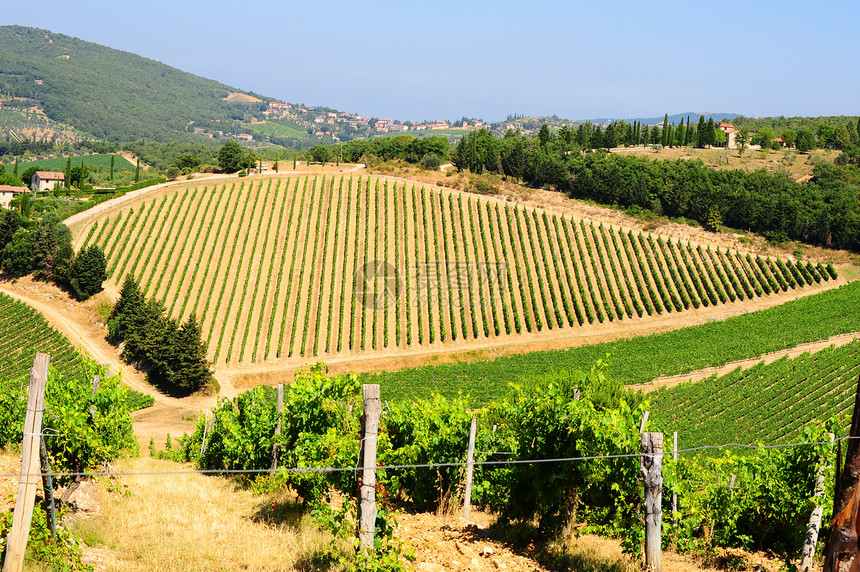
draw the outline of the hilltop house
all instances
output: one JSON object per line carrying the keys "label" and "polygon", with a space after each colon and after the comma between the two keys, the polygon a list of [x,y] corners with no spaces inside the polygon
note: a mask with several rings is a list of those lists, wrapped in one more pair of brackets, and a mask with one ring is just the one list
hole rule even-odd
{"label": "hilltop house", "polygon": [[728,149],[737,149],[736,138],[738,131],[731,123],[725,122],[720,121],[717,125],[718,128],[723,131],[726,135],[727,141],[726,141]]}
{"label": "hilltop house", "polygon": [[11,201],[17,196],[23,193],[28,193],[30,190],[26,187],[21,187],[6,185],[0,185],[0,207],[8,209]]}
{"label": "hilltop house", "polygon": [[31,176],[31,188],[36,192],[46,191],[55,189],[57,186],[65,183],[65,174],[61,172],[37,171]]}

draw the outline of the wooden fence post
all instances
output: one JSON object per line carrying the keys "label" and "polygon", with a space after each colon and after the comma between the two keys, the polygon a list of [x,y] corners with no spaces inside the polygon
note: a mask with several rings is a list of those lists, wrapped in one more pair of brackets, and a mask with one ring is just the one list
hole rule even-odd
{"label": "wooden fence post", "polygon": [[[672,518],[673,528],[677,528],[677,518],[676,516],[678,508],[677,507],[677,493],[673,486],[672,499]],[[673,431],[673,453],[672,457],[676,467],[677,466],[678,456],[678,433]],[[675,471],[673,474],[677,474]]]}
{"label": "wooden fence post", "polygon": [[[802,552],[800,567],[799,568],[800,572],[811,572],[813,565],[813,559],[819,535],[822,515],[823,511],[825,473],[828,467],[827,461],[823,460],[818,468],[816,487],[813,496],[814,508],[810,516],[807,532]],[[835,435],[830,432],[831,454],[832,454]]]}
{"label": "wooden fence post", "polygon": [[364,384],[363,389],[363,403],[364,407],[362,439],[362,479],[360,491],[359,518],[359,532],[360,550],[372,549],[374,545],[376,511],[375,496],[376,458],[377,436],[380,415],[381,411],[380,388],[379,384]]}
{"label": "wooden fence post", "polygon": [[[96,394],[98,391],[100,383],[100,375],[95,375],[93,379],[93,383],[92,394]],[[95,420],[95,407],[91,405],[89,409],[92,419]]]}
{"label": "wooden fence post", "polygon": [[474,454],[476,435],[476,425],[477,419],[473,416],[471,423],[467,456],[466,475],[466,482],[464,503],[463,510],[463,518],[468,521],[470,514],[473,470]]}
{"label": "wooden fence post", "polygon": [[645,482],[645,523],[646,527],[645,546],[645,563],[647,569],[653,572],[662,572],[661,553],[661,516],[662,486],[663,480],[661,471],[663,447],[663,433],[648,432],[641,435],[641,449],[642,455],[640,468]]}
{"label": "wooden fence post", "polygon": [[858,565],[855,561],[858,556],[858,536],[857,531],[860,526],[860,478],[860,376],[859,376],[848,441],[846,447],[846,456],[844,466],[840,463],[841,451],[837,458],[837,471],[835,477],[833,515],[833,519],[825,553],[824,572],[836,572],[846,569],[856,569]]}
{"label": "wooden fence post", "polygon": [[[275,431],[276,442],[282,431],[283,396],[283,385],[281,382],[277,387],[277,410],[278,420]],[[272,461],[269,473],[274,474],[276,470],[278,461],[277,448],[278,447],[277,442],[273,443],[272,452]]]}
{"label": "wooden fence post", "polygon": [[640,425],[640,433],[643,433],[649,418],[649,411],[646,410],[643,414]]}
{"label": "wooden fence post", "polygon": [[28,389],[28,401],[23,434],[22,451],[22,466],[11,531],[6,538],[7,550],[2,572],[22,572],[24,556],[35,504],[35,496],[40,474],[40,442],[44,404],[44,397],[50,359],[47,354],[37,353],[31,371]]}

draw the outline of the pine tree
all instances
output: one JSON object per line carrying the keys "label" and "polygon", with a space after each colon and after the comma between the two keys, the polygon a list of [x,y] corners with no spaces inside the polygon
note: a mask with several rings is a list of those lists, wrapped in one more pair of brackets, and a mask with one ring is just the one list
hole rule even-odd
{"label": "pine tree", "polygon": [[212,373],[207,357],[206,347],[203,342],[200,327],[193,312],[179,329],[176,338],[177,343],[172,370],[174,375],[174,384],[181,390],[190,393],[197,391],[209,384],[212,378]]}

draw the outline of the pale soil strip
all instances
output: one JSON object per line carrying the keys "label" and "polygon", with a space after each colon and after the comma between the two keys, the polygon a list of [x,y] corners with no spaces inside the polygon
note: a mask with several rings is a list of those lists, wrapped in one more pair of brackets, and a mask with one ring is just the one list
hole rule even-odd
{"label": "pale soil strip", "polygon": [[[344,333],[344,327],[348,324],[345,311],[347,286],[351,259],[354,260],[355,248],[350,248],[350,239],[356,232],[350,232],[350,221],[354,218],[352,214],[353,198],[353,178],[350,176],[345,193],[346,211],[343,226],[343,236],[344,244],[341,259],[341,281],[337,303],[338,309],[337,313],[336,330],[331,346],[338,355],[342,353],[345,340]],[[354,261],[351,266],[354,267]]]}
{"label": "pale soil strip", "polygon": [[[169,287],[174,278],[174,274],[180,268],[179,263],[180,259],[184,256],[188,238],[197,221],[203,218],[199,216],[192,216],[191,225],[187,224],[188,216],[192,211],[195,212],[199,211],[199,203],[195,204],[199,190],[195,188],[189,200],[188,205],[179,222],[179,228],[175,231],[173,242],[170,243],[165,253],[166,257],[162,266],[160,274],[153,290],[155,297],[161,300],[165,300],[165,298],[159,296],[165,276],[169,277],[164,292],[165,296],[169,291]],[[178,253],[175,251],[180,242],[182,245]],[[202,194],[200,197],[202,201]]]}
{"label": "pale soil strip", "polygon": [[[318,220],[315,240],[317,244],[314,253],[312,272],[309,280],[308,301],[305,305],[304,327],[299,352],[301,356],[317,355],[318,328],[320,323],[323,303],[326,298],[326,282],[325,278],[327,254],[330,247],[330,242],[329,238],[335,193],[334,185],[335,181],[333,176],[328,183],[323,182],[322,194],[320,198],[321,211],[320,215],[325,217],[324,222]],[[324,230],[320,230],[320,223],[325,225]],[[313,324],[309,318],[314,315]],[[309,351],[309,343],[313,351]],[[308,335],[310,329],[312,334]]]}
{"label": "pale soil strip", "polygon": [[616,250],[610,243],[610,236],[614,231],[612,227],[601,223],[598,227],[592,226],[599,249],[604,252],[607,258],[607,267],[612,277],[612,282],[617,293],[620,298],[621,305],[624,310],[627,317],[631,319],[638,316],[635,311],[633,300],[630,294],[629,288],[631,285],[623,280],[622,273],[623,266],[619,258],[619,254]]}
{"label": "pale soil strip", "polygon": [[723,376],[739,368],[746,370],[760,363],[769,364],[784,357],[794,358],[804,353],[813,353],[831,346],[839,347],[860,339],[860,332],[836,335],[824,340],[799,344],[792,348],[764,354],[758,357],[729,362],[721,366],[706,368],[682,374],[657,378],[650,383],[626,386],[630,389],[635,389],[645,391],[651,391],[660,387],[672,387],[687,381],[696,382],[705,379],[714,375]]}
{"label": "pale soil strip", "polygon": [[431,273],[431,260],[430,239],[427,213],[428,209],[426,198],[426,188],[422,187],[419,193],[416,197],[416,202],[420,201],[416,208],[420,210],[421,216],[420,222],[423,240],[423,257],[417,280],[421,286],[422,295],[425,299],[427,312],[428,328],[425,332],[424,341],[425,344],[431,345],[437,341],[436,330],[434,327],[435,322],[433,312],[433,296],[435,295]]}
{"label": "pale soil strip", "polygon": [[[363,180],[360,175],[356,182],[355,190],[353,194],[351,181],[349,196],[349,204],[354,206],[354,211],[352,230],[347,236],[347,244],[352,237],[352,244],[347,261],[351,259],[351,273],[347,275],[348,280],[343,281],[347,291],[342,292],[341,308],[343,313],[340,323],[338,351],[351,354],[356,351],[356,330],[357,324],[356,313],[361,311],[358,301],[358,294],[356,290],[357,274],[361,261],[361,241],[362,219],[363,215],[361,207],[362,203]],[[350,270],[349,266],[345,266],[345,271]],[[348,312],[349,318],[345,317]],[[345,308],[348,303],[348,310]],[[346,326],[346,332],[343,331]]]}
{"label": "pale soil strip", "polygon": [[414,243],[414,274],[412,279],[416,311],[417,313],[415,347],[424,347],[428,342],[428,335],[432,326],[431,315],[425,305],[427,299],[426,278],[425,280],[426,269],[424,229],[422,221],[419,217],[419,211],[423,211],[423,206],[420,202],[419,195],[413,183],[410,193],[408,203],[412,212]]}
{"label": "pale soil strip", "polygon": [[435,256],[436,256],[438,272],[437,277],[438,290],[437,294],[440,307],[440,315],[445,328],[445,338],[440,341],[451,341],[456,340],[456,323],[452,301],[453,292],[450,278],[454,262],[449,257],[449,246],[443,213],[442,191],[435,191],[431,188],[430,195],[432,219],[437,240]]}
{"label": "pale soil strip", "polygon": [[[218,269],[223,259],[227,241],[227,237],[230,231],[230,225],[228,221],[232,219],[239,206],[241,198],[241,192],[236,190],[235,185],[231,185],[230,189],[226,194],[226,200],[220,213],[218,225],[213,239],[206,244],[201,255],[200,261],[207,261],[202,278],[191,285],[192,288],[197,288],[197,294],[191,293],[190,298],[192,304],[189,312],[199,317],[202,331],[207,331],[204,323],[219,274]],[[224,222],[228,222],[226,228]],[[215,211],[218,216],[219,211]]]}
{"label": "pale soil strip", "polygon": [[167,244],[176,236],[174,235],[176,223],[180,218],[183,211],[188,194],[188,188],[181,195],[179,203],[167,213],[166,219],[169,223],[166,234],[163,234],[158,237],[157,255],[149,268],[149,272],[142,275],[141,280],[141,291],[147,293],[147,295],[154,296],[154,292],[151,291],[153,285],[153,281],[156,275],[161,275],[160,263],[166,249]]}
{"label": "pale soil strip", "polygon": [[117,272],[112,275],[117,284],[121,284],[128,268],[128,265],[131,261],[134,255],[139,249],[139,245],[144,234],[144,230],[147,226],[151,215],[155,209],[156,202],[155,199],[147,209],[147,202],[141,203],[140,207],[142,212],[145,210],[144,216],[136,235],[135,239],[130,248],[124,248],[124,252],[122,256],[122,263]]}
{"label": "pale soil strip", "polygon": [[468,340],[470,321],[467,317],[467,299],[464,295],[464,291],[468,292],[469,279],[467,274],[465,282],[464,279],[463,265],[466,261],[466,256],[463,251],[465,244],[465,239],[462,232],[461,211],[454,207],[453,193],[448,193],[446,198],[448,215],[450,222],[451,235],[450,239],[452,243],[455,261],[458,266],[455,285],[457,292],[457,309],[460,316],[460,321],[459,339]]}
{"label": "pale soil strip", "polygon": [[[215,203],[212,213],[207,206],[207,226],[203,238],[203,244],[198,248],[197,242],[193,245],[186,264],[186,268],[193,266],[193,270],[190,274],[186,271],[177,286],[177,290],[173,304],[170,310],[170,315],[181,321],[186,321],[185,308],[194,288],[198,286],[197,278],[199,274],[202,259],[209,260],[212,255],[204,256],[205,252],[210,246],[214,248],[209,239],[215,220],[221,220],[218,214],[222,206],[222,201],[227,193],[224,185],[218,193],[218,199]],[[181,295],[182,299],[178,314],[174,311]],[[217,190],[213,188],[213,195]]]}
{"label": "pale soil strip", "polygon": [[[216,307],[216,316],[221,323],[221,327],[215,351],[215,362],[222,354],[222,350],[229,356],[232,348],[229,341],[225,349],[223,345],[225,336],[228,331],[232,334],[237,330],[241,307],[234,309],[234,304],[237,294],[241,293],[241,299],[244,299],[248,286],[250,269],[253,264],[253,257],[259,235],[259,225],[262,217],[256,216],[258,205],[261,205],[260,196],[262,192],[262,179],[255,191],[253,187],[253,180],[249,185],[249,193],[254,196],[250,214],[243,210],[243,214],[239,222],[240,226],[240,233],[237,238],[236,246],[231,253],[231,260],[223,285],[229,292],[226,309],[219,303]],[[239,250],[239,260],[233,264],[233,256]],[[253,244],[249,250],[249,243],[253,234]],[[225,356],[225,362],[229,363],[229,359]]]}
{"label": "pale soil strip", "polygon": [[169,197],[165,195],[160,202],[156,198],[157,207],[153,204],[154,216],[149,217],[151,224],[141,229],[140,238],[137,243],[135,249],[134,261],[126,276],[131,276],[140,284],[142,271],[139,266],[142,262],[144,267],[157,241],[156,238],[158,235],[156,229],[158,224],[164,222],[161,216],[164,209],[168,204],[176,195]]}
{"label": "pale soil strip", "polygon": [[402,318],[403,322],[402,328],[403,338],[402,348],[410,348],[417,343],[416,314],[413,310],[415,289],[411,274],[416,260],[413,256],[416,246],[414,235],[414,228],[410,228],[411,216],[409,212],[409,202],[405,183],[401,183],[395,194],[395,204],[397,208],[397,215],[399,219],[402,237],[402,249],[400,263],[398,269],[402,291],[398,289],[398,295],[402,296],[403,304]]}
{"label": "pale soil strip", "polygon": [[[342,276],[343,263],[340,257],[339,241],[342,234],[341,225],[343,202],[343,194],[344,176],[339,176],[336,193],[331,200],[336,202],[336,206],[330,208],[329,216],[334,218],[334,223],[328,231],[330,237],[327,244],[328,251],[326,255],[330,261],[328,265],[329,277],[327,283],[323,274],[323,285],[327,285],[326,306],[320,305],[321,311],[317,316],[317,322],[314,326],[314,356],[318,355],[320,342],[326,342],[322,346],[322,354],[329,355],[331,348],[331,341],[334,315],[339,291],[336,279],[338,275]],[[327,268],[323,268],[324,273]]]}
{"label": "pale soil strip", "polygon": [[[248,206],[251,200],[253,182],[249,182],[248,191],[244,193],[245,187],[244,181],[238,190],[238,194],[242,203],[242,209],[237,221],[235,217],[237,210],[232,211],[225,237],[222,243],[222,255],[218,259],[211,286],[211,293],[207,298],[200,324],[204,324],[209,320],[209,327],[203,329],[208,331],[206,343],[212,360],[217,361],[216,351],[212,344],[212,340],[216,333],[220,336],[224,326],[223,321],[223,315],[226,309],[222,304],[224,293],[230,281],[231,272],[235,274],[233,261],[236,253],[240,247],[241,242],[243,247],[245,242],[240,239],[243,230],[243,224]],[[209,303],[215,299],[214,310],[209,318]],[[229,249],[229,257],[225,260],[223,255],[224,249]],[[217,299],[210,295],[218,290]]]}
{"label": "pale soil strip", "polygon": [[524,289],[519,280],[520,276],[516,264],[516,250],[507,220],[507,213],[503,219],[500,202],[495,202],[493,210],[498,234],[498,239],[503,256],[503,260],[506,265],[507,295],[512,313],[512,333],[518,335],[525,332],[524,316],[527,311],[523,295]]}
{"label": "pale soil strip", "polygon": [[600,292],[596,290],[593,273],[589,270],[587,261],[588,255],[578,229],[578,224],[576,219],[571,218],[564,230],[565,230],[571,251],[574,255],[577,265],[578,280],[584,285],[584,291],[591,309],[595,321],[602,324],[606,319],[603,302],[600,297]]}
{"label": "pale soil strip", "polygon": [[393,181],[390,206],[392,214],[392,235],[388,237],[388,241],[393,241],[395,277],[393,307],[395,328],[394,332],[393,347],[400,348],[404,346],[406,317],[402,302],[403,298],[402,294],[403,278],[402,267],[405,238],[402,228],[402,222],[398,199],[399,191],[396,181]]}
{"label": "pale soil strip", "polygon": [[479,246],[479,258],[476,269],[483,278],[484,286],[484,293],[489,306],[491,321],[491,337],[496,337],[502,334],[504,328],[503,321],[497,303],[499,298],[497,290],[493,287],[494,281],[490,271],[496,261],[495,253],[491,251],[487,243],[488,239],[487,235],[489,232],[484,214],[485,210],[484,201],[478,199],[475,206],[476,210],[476,232],[480,235]]}
{"label": "pale soil strip", "polygon": [[149,252],[143,266],[140,270],[138,278],[142,292],[148,295],[147,285],[151,280],[152,276],[157,272],[157,263],[163,250],[163,246],[169,237],[172,223],[175,219],[181,206],[180,193],[175,193],[165,212],[161,216],[161,224],[157,233],[146,237],[153,242],[153,247]]}
{"label": "pale soil strip", "polygon": [[[370,278],[370,284],[366,275],[365,278],[365,287],[370,287],[371,299],[367,301],[368,307],[364,308],[369,314],[370,330],[368,338],[368,349],[377,350],[380,345],[381,336],[379,314],[379,281],[374,271]],[[372,218],[369,223],[368,232],[372,242],[372,252],[368,247],[368,253],[374,269],[380,261],[380,244],[382,237],[381,225],[380,192],[380,178],[375,178],[372,202],[373,206]],[[370,231],[370,222],[371,222],[374,230]]]}
{"label": "pale soil strip", "polygon": [[515,205],[512,210],[509,204],[505,204],[505,225],[506,234],[511,245],[510,258],[514,264],[516,275],[517,292],[523,312],[523,329],[525,333],[537,332],[535,321],[537,310],[534,299],[531,295],[531,291],[528,281],[528,262],[525,256],[523,242],[517,222],[518,218],[518,210]]}
{"label": "pale soil strip", "polygon": [[[258,229],[254,239],[255,248],[250,257],[249,276],[249,282],[252,293],[250,301],[245,305],[246,288],[242,296],[238,310],[238,318],[228,349],[227,361],[235,352],[237,362],[245,361],[245,353],[253,351],[254,344],[247,343],[251,335],[250,331],[252,323],[257,320],[257,332],[265,309],[256,304],[261,283],[265,280],[267,286],[272,270],[266,255],[268,250],[273,223],[273,217],[276,216],[281,179],[277,180],[276,186],[273,190],[271,178],[267,185],[266,195],[259,216],[260,224],[265,231]],[[263,233],[262,248],[258,257],[257,253],[259,237]],[[241,330],[242,334],[238,335]]]}
{"label": "pale soil strip", "polygon": [[[649,233],[640,244],[646,256],[650,257],[654,263],[655,269],[659,272],[661,281],[667,294],[668,299],[667,302],[672,305],[672,310],[680,312],[685,311],[683,304],[682,297],[678,289],[682,288],[682,284],[675,285],[669,270],[669,262],[663,257],[657,244],[652,245],[648,238],[653,236]],[[672,301],[673,293],[681,308],[676,308]]]}
{"label": "pale soil strip", "polygon": [[[292,305],[288,306],[293,317],[291,322],[289,340],[286,350],[288,358],[293,357],[296,340],[296,334],[302,311],[308,312],[307,307],[311,293],[309,288],[305,292],[304,279],[306,268],[314,264],[307,259],[313,260],[316,254],[316,245],[318,237],[319,219],[321,215],[324,195],[324,180],[322,183],[315,177],[313,181],[311,199],[307,206],[306,238],[303,242],[303,249],[299,259],[299,275],[294,289],[296,294]],[[302,301],[305,297],[308,301],[303,308]],[[308,240],[313,241],[309,247]]]}
{"label": "pale soil strip", "polygon": [[273,339],[277,341],[279,339],[273,337],[276,331],[280,331],[278,317],[282,320],[285,314],[285,304],[282,300],[281,295],[283,278],[288,262],[289,247],[294,236],[293,229],[297,223],[295,219],[301,214],[295,208],[299,193],[299,187],[302,183],[301,178],[296,178],[295,183],[291,192],[289,212],[287,216],[287,223],[285,227],[280,260],[277,266],[278,274],[271,300],[267,305],[271,306],[270,315],[265,334],[265,343],[262,360],[267,362],[271,356]]}
{"label": "pale soil strip", "polygon": [[569,288],[567,280],[567,260],[562,251],[558,250],[558,243],[555,231],[555,224],[559,215],[542,213],[539,218],[540,222],[539,230],[542,234],[545,246],[548,247],[548,255],[547,264],[552,266],[555,284],[559,293],[560,309],[562,317],[561,327],[572,327],[578,325],[576,318],[576,303],[575,296]]}
{"label": "pale soil strip", "polygon": [[110,251],[117,238],[117,227],[121,222],[123,226],[127,222],[129,210],[124,210],[116,213],[116,216],[108,229],[106,235],[103,239],[103,243],[100,245],[103,251],[107,252]]}
{"label": "pale soil strip", "polygon": [[[187,229],[178,252],[172,256],[168,263],[174,262],[173,270],[164,288],[164,301],[169,302],[167,315],[175,318],[174,312],[178,302],[183,296],[182,284],[190,274],[190,261],[195,256],[197,248],[205,223],[212,220],[212,208],[217,190],[204,187],[201,192],[199,201],[189,206],[189,213],[192,217],[191,224],[186,223]],[[192,236],[191,244],[188,243]],[[177,274],[179,278],[177,282],[176,278]]]}
{"label": "pale soil strip", "polygon": [[472,314],[473,338],[478,339],[487,337],[485,322],[487,313],[484,305],[485,299],[483,295],[483,282],[478,268],[479,258],[477,240],[477,230],[475,221],[474,206],[478,199],[471,197],[466,197],[465,206],[465,211],[462,215],[461,223],[466,224],[467,219],[469,224],[465,227],[464,235],[466,246],[465,251],[468,276],[468,285],[470,289],[470,310]]}
{"label": "pale soil strip", "polygon": [[[128,244],[129,239],[133,235],[137,225],[141,217],[144,213],[146,205],[142,203],[134,214],[131,224],[118,240],[109,256],[106,252],[106,260],[113,259],[108,268],[108,275],[113,276],[121,260],[124,266],[129,257]],[[131,219],[132,208],[128,214]]]}

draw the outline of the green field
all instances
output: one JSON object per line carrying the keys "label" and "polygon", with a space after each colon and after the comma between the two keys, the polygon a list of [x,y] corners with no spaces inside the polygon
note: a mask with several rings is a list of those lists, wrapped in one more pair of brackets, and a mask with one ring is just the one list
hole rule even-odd
{"label": "green field", "polygon": [[361,375],[362,383],[381,383],[383,395],[392,400],[410,399],[427,396],[434,392],[453,397],[460,392],[469,395],[473,404],[480,405],[503,396],[509,384],[525,377],[574,370],[587,370],[599,359],[612,352],[607,375],[623,381],[625,385],[644,383],[661,376],[680,374],[737,360],[755,357],[802,343],[826,339],[834,335],[857,331],[860,327],[860,282],[853,282],[839,288],[791,301],[782,305],[721,321],[664,333],[562,350],[555,350],[502,357],[492,360],[446,364]]}
{"label": "green field", "polygon": [[839,435],[846,435],[857,390],[857,380],[860,369],[860,342],[856,341],[840,347],[831,347],[812,354],[806,353],[794,359],[783,358],[767,365],[761,363],[747,370],[738,369],[721,377],[714,376],[695,383],[688,382],[669,389],[660,390],[654,397],[653,421],[667,433],[677,431],[685,448],[717,443],[735,442],[744,444],[797,442],[801,440],[803,427],[815,420],[823,421],[830,416],[839,416]]}
{"label": "green field", "polygon": [[252,133],[259,134],[266,136],[280,138],[293,138],[309,140],[316,140],[316,137],[307,133],[307,131],[290,122],[275,120],[268,120],[270,121],[247,125],[246,130]]}
{"label": "green field", "polygon": [[[89,166],[93,165],[101,169],[110,170],[111,156],[115,157],[114,164],[115,171],[133,171],[136,167],[121,155],[101,154],[96,155],[76,156],[72,156],[72,166],[80,166],[82,158],[85,166]],[[67,164],[67,157],[59,157],[35,161],[19,161],[18,168],[19,173],[31,166],[38,166],[40,170],[51,171],[64,171]],[[7,172],[11,172],[14,167],[14,162],[5,165]]]}
{"label": "green field", "polygon": [[83,363],[77,351],[65,337],[50,326],[42,315],[31,307],[4,294],[0,294],[0,381],[4,381],[22,378],[32,366],[34,356],[38,351],[51,355],[51,365],[64,375],[77,375]]}

